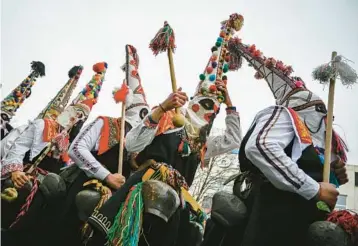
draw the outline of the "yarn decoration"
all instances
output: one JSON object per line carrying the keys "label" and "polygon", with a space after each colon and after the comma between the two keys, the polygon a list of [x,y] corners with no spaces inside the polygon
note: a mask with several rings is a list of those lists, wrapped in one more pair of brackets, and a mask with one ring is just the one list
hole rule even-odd
{"label": "yarn decoration", "polygon": [[318,80],[320,84],[328,84],[331,78],[338,77],[341,81],[343,85],[350,86],[356,83],[357,83],[357,79],[358,77],[357,73],[353,68],[348,65],[349,60],[340,55],[334,58],[334,60],[333,60],[328,63],[323,64],[319,66],[313,70],[312,75],[314,80]]}
{"label": "yarn decoration", "polygon": [[339,211],[334,211],[328,216],[327,221],[334,223],[340,226],[345,232],[349,234],[353,243],[353,245],[357,245],[355,244],[358,243],[358,214],[352,211],[353,212],[351,212],[347,210],[343,210]]}
{"label": "yarn decoration", "polygon": [[163,28],[160,29],[155,36],[151,41],[149,45],[149,47],[153,52],[155,56],[162,52],[166,52],[170,47],[173,53],[174,53],[176,47],[175,42],[175,35],[173,30],[170,26],[166,20],[164,24]]}
{"label": "yarn decoration", "polygon": [[129,89],[124,80],[121,88],[115,88],[112,93],[114,99],[117,104],[125,101],[127,96],[129,92]]}

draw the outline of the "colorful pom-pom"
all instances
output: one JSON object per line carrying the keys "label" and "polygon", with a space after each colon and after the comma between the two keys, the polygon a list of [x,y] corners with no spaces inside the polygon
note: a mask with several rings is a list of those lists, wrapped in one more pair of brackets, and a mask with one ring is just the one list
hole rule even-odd
{"label": "colorful pom-pom", "polygon": [[129,88],[128,87],[124,82],[121,87],[122,88],[117,88],[111,93],[113,93],[113,97],[116,103],[123,102],[124,102],[129,91]]}
{"label": "colorful pom-pom", "polygon": [[220,37],[224,38],[226,35],[225,31],[221,31],[220,33]]}
{"label": "colorful pom-pom", "polygon": [[214,85],[210,85],[209,89],[211,93],[212,92],[216,92],[217,91],[217,87]]}
{"label": "colorful pom-pom", "polygon": [[231,57],[228,55],[225,56],[225,61],[228,62],[230,61]]}
{"label": "colorful pom-pom", "polygon": [[285,71],[283,71],[286,76],[290,76],[293,71],[293,70],[292,66],[286,66],[284,70]]}
{"label": "colorful pom-pom", "polygon": [[200,74],[199,78],[200,78],[201,81],[205,80],[206,76],[204,74]]}
{"label": "colorful pom-pom", "polygon": [[270,57],[271,58],[267,58],[264,63],[266,67],[271,68],[276,66],[276,60],[274,58]]}
{"label": "colorful pom-pom", "polygon": [[101,73],[105,71],[108,66],[106,62],[99,62],[101,63],[97,63],[93,65],[93,71],[97,73]]}
{"label": "colorful pom-pom", "polygon": [[213,68],[216,68],[218,64],[217,63],[216,61],[213,61],[211,65],[212,65]]}
{"label": "colorful pom-pom", "polygon": [[215,75],[210,75],[209,78],[210,81],[215,81],[216,77]]}
{"label": "colorful pom-pom", "polygon": [[255,57],[261,57],[262,53],[260,50],[254,50],[256,51],[252,52],[252,55]]}
{"label": "colorful pom-pom", "polygon": [[225,64],[223,68],[223,72],[225,73],[228,72],[229,68],[228,64]]}
{"label": "colorful pom-pom", "polygon": [[206,72],[209,74],[211,74],[213,72],[213,68],[209,66],[206,68]]}
{"label": "colorful pom-pom", "polygon": [[217,51],[219,49],[215,46],[214,45],[211,49],[212,52]]}
{"label": "colorful pom-pom", "polygon": [[214,44],[218,47],[219,47],[223,44],[221,42],[217,42]]}
{"label": "colorful pom-pom", "polygon": [[227,76],[225,74],[222,78],[222,80],[227,80]]}
{"label": "colorful pom-pom", "polygon": [[217,40],[217,42],[221,42],[222,43],[223,42],[223,38],[222,37],[218,37]]}
{"label": "colorful pom-pom", "polygon": [[221,103],[226,99],[222,96],[218,96],[217,98],[219,102],[220,103]]}
{"label": "colorful pom-pom", "polygon": [[217,60],[217,56],[212,56],[210,59],[212,62]]}
{"label": "colorful pom-pom", "polygon": [[216,58],[219,54],[219,52],[218,51],[214,51],[212,54],[212,56],[216,56]]}
{"label": "colorful pom-pom", "polygon": [[298,88],[302,88],[304,85],[303,81],[297,80],[294,82],[295,84]]}

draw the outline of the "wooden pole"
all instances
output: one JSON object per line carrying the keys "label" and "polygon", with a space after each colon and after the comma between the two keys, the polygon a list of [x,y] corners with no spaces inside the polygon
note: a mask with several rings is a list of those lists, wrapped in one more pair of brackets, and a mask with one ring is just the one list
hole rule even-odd
{"label": "wooden pole", "polygon": [[[334,75],[334,77],[330,79],[329,90],[328,103],[328,107],[327,122],[326,129],[325,150],[324,161],[323,180],[325,182],[329,182],[330,174],[331,151],[332,135],[333,114],[334,102],[335,86],[336,78]],[[332,56],[331,60],[333,61],[336,56],[337,56],[337,52],[333,51],[335,52],[332,52]]]}
{"label": "wooden pole", "polygon": [[[172,91],[175,92],[177,91],[177,87],[175,74],[174,67],[173,57],[171,48],[168,48],[167,55],[168,53],[168,58],[169,62],[170,72],[172,87]],[[176,114],[180,114],[180,109],[178,108],[175,109]]]}
{"label": "wooden pole", "polygon": [[120,131],[119,153],[118,166],[118,173],[121,174],[122,174],[123,160],[124,143],[125,129],[125,107],[126,109],[125,100],[122,104],[121,122]]}

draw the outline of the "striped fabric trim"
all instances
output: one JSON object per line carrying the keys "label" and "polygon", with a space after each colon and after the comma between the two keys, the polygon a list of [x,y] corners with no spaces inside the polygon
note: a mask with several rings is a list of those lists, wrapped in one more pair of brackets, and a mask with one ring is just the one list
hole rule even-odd
{"label": "striped fabric trim", "polygon": [[[297,189],[301,189],[299,188],[305,183],[300,180],[293,174],[292,174],[290,170],[286,169],[288,171],[286,172],[281,168],[284,167],[284,163],[276,156],[274,154],[266,145],[266,138],[268,134],[271,129],[275,124],[280,115],[284,108],[280,107],[275,107],[275,108],[271,116],[259,133],[256,140],[256,146],[261,154],[269,164],[273,166],[277,172],[278,172],[290,183]],[[267,153],[271,153],[272,158],[270,158],[267,154]],[[289,177],[288,173],[290,174],[291,178]],[[297,181],[293,180],[296,179]]]}
{"label": "striped fabric trim", "polygon": [[88,169],[94,173],[95,173],[99,170],[98,169],[97,167],[93,167],[89,161],[83,156],[81,154],[79,150],[78,149],[78,142],[82,140],[82,139],[99,119],[98,117],[96,120],[95,120],[81,133],[80,134],[78,138],[73,144],[74,144],[73,151],[74,155],[82,162],[84,166],[88,168]]}

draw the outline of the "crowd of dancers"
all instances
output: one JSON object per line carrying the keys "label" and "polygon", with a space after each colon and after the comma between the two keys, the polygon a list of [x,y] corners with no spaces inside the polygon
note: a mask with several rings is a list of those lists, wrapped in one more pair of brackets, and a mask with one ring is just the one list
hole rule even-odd
{"label": "crowd of dancers", "polygon": [[[30,95],[36,80],[45,75],[45,65],[39,61],[32,62],[30,75],[1,102],[1,207],[2,245],[55,245],[178,246],[227,246],[231,245],[254,246],[351,245],[358,240],[358,216],[346,211],[333,212],[339,194],[336,187],[348,182],[345,166],[347,149],[340,137],[333,131],[331,170],[331,184],[323,181],[323,160],[325,144],[327,110],[323,101],[309,89],[300,77],[291,76],[292,68],[273,58],[267,58],[253,45],[248,45],[234,35],[242,28],[244,20],[242,15],[232,14],[228,20],[221,22],[221,28],[204,71],[199,77],[200,81],[193,97],[189,97],[180,87],[156,105],[148,105],[139,72],[139,56],[136,47],[126,45],[126,62],[123,67],[125,78],[122,87],[113,91],[114,102],[125,105],[121,119],[102,116],[83,126],[96,103],[105,79],[108,63],[100,62],[93,65],[94,75],[74,100],[68,102],[81,77],[83,66],[75,66],[69,70],[69,80],[38,116],[26,125],[14,129],[10,122],[18,109]],[[227,90],[228,72],[238,70],[244,58],[255,71],[255,79],[265,79],[276,101],[276,105],[269,106],[258,113],[246,134],[242,135],[239,115],[230,98],[236,94]],[[204,168],[208,159],[234,150],[239,149],[240,174],[236,175],[233,194],[221,192],[215,194],[210,219],[189,192],[197,168]],[[174,42],[174,34],[166,22],[150,45],[156,55],[166,44]],[[223,103],[225,107],[225,135],[211,136],[210,131]],[[343,217],[350,223],[340,223]],[[169,62],[171,53],[168,49]]]}

